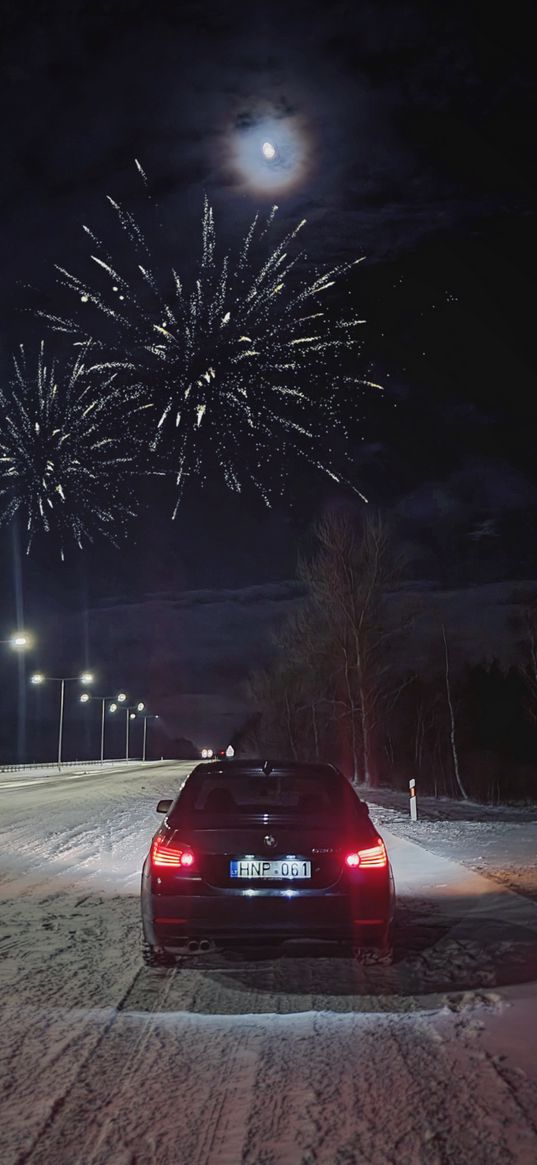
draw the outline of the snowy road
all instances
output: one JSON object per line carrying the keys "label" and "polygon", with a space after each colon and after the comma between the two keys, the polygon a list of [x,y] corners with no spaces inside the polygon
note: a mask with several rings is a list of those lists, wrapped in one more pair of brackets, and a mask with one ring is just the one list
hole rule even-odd
{"label": "snowy road", "polygon": [[1,1024],[2,1108],[0,1112],[1,1165],[294,1165],[535,1165],[537,1154],[534,1051],[537,1041],[537,904],[383,829],[393,862],[400,901],[395,967],[366,970],[330,950],[291,948],[277,958],[262,950],[252,955],[202,956],[176,970],[148,970],[141,965],[138,890],[140,867],[156,822],[155,800],[174,792],[191,765],[170,764],[87,774],[74,782],[55,775],[38,785],[0,790]]}

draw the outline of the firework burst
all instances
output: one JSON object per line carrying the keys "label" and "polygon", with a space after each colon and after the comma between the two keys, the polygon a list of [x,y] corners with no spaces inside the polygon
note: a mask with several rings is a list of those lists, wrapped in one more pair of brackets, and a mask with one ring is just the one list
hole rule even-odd
{"label": "firework burst", "polygon": [[228,487],[239,492],[247,480],[256,486],[268,504],[290,458],[302,457],[340,483],[354,474],[344,418],[356,420],[367,387],[381,387],[357,375],[362,321],[353,312],[342,317],[328,303],[330,291],[349,271],[353,262],[314,274],[295,244],[305,219],[270,249],[277,206],[266,221],[255,218],[237,252],[218,260],[212,207],[204,200],[201,258],[192,286],[186,287],[176,269],[158,270],[141,227],[127,210],[110,198],[110,203],[128,245],[120,263],[88,227],[84,228],[93,246],[94,280],[85,280],[58,266],[60,284],[78,297],[79,308],[73,316],[45,315],[50,325],[80,342],[92,339],[107,353],[104,359],[133,370],[155,397],[151,449],[167,457],[175,475],[179,503],[187,477],[206,477],[211,464],[216,463]]}
{"label": "firework burst", "polygon": [[8,389],[0,392],[0,523],[6,523],[22,512],[26,519],[28,552],[36,532],[54,533],[59,537],[62,559],[66,543],[73,542],[80,546],[101,534],[114,542],[122,522],[135,512],[121,500],[122,489],[134,470],[136,437],[129,455],[125,453],[124,431],[138,410],[143,407],[140,390],[133,387],[127,394],[116,387],[118,373],[87,362],[92,352],[85,344],[74,358],[62,365],[47,359],[45,344],[41,343],[36,364],[30,365],[22,346],[14,360],[14,377]]}

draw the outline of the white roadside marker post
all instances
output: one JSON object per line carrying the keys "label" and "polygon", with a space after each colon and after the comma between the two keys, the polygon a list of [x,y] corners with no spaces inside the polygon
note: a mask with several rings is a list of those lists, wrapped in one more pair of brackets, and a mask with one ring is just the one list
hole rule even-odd
{"label": "white roadside marker post", "polygon": [[418,818],[417,809],[416,783],[415,779],[410,779],[409,784],[410,808],[410,817],[411,821],[416,822]]}

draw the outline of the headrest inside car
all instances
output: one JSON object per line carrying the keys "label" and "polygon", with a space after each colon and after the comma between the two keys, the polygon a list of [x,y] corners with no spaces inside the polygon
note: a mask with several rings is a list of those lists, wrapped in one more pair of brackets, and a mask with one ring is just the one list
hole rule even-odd
{"label": "headrest inside car", "polygon": [[236,809],[236,804],[232,795],[228,789],[216,787],[211,790],[206,799],[204,808],[206,812],[212,812],[216,813],[223,812],[231,812]]}

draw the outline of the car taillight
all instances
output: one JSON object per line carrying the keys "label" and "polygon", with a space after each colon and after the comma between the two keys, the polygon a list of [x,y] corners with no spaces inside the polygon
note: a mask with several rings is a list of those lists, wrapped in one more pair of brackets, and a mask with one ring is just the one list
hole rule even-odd
{"label": "car taillight", "polygon": [[187,870],[192,869],[195,863],[195,856],[192,850],[184,845],[183,843],[167,844],[162,837],[156,837],[153,842],[151,850],[151,861],[153,866],[163,868],[163,867]]}
{"label": "car taillight", "polygon": [[376,845],[368,848],[349,852],[345,857],[345,862],[348,867],[352,869],[360,868],[381,868],[387,866],[387,856],[384,844],[378,837]]}

